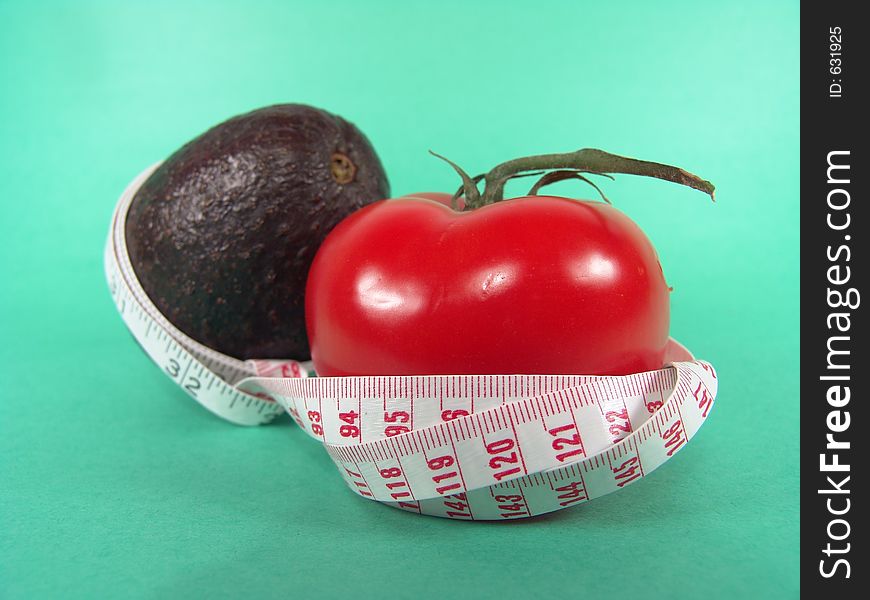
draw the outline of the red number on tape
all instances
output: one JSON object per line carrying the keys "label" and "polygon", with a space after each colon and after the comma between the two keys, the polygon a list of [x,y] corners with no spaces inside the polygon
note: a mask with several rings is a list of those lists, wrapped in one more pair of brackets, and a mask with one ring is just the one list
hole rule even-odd
{"label": "red number on tape", "polygon": [[[515,446],[514,439],[506,438],[486,445],[487,452],[491,455],[498,455],[489,460],[489,466],[494,470],[500,468],[503,463],[518,463],[517,453],[511,451]],[[492,474],[497,481],[501,481],[505,477],[522,472],[520,467],[516,467]],[[510,451],[510,454],[503,454]]]}
{"label": "red number on tape", "polygon": [[409,413],[404,411],[393,411],[392,413],[388,412],[384,412],[384,421],[387,422],[394,423],[398,422],[403,423],[408,423],[410,419]]}
{"label": "red number on tape", "polygon": [[469,413],[466,410],[458,409],[456,410],[446,410],[442,411],[441,416],[442,421],[449,421],[461,417],[468,416]]}

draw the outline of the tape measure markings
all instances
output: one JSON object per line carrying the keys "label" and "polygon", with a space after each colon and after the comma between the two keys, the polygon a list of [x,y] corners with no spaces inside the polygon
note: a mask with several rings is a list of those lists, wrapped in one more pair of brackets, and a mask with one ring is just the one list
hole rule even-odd
{"label": "tape measure markings", "polygon": [[[437,410],[433,410],[432,397],[441,393],[432,391],[431,387],[439,384],[439,376],[417,377],[411,390],[428,389],[422,402],[413,394],[379,399],[369,387],[368,378],[321,378],[306,380],[257,378],[251,381],[265,385],[270,393],[288,397],[301,396],[307,424],[305,430],[311,432],[311,425],[335,421],[361,428],[362,433],[384,437],[386,427],[392,426],[377,409],[369,411],[368,406],[387,402],[414,402],[416,410],[408,417],[423,422],[441,422]],[[514,394],[516,380],[537,379],[537,384],[551,384],[554,376],[500,376],[462,376],[468,379],[477,379],[509,391],[511,395],[498,393],[486,398],[479,398],[480,404],[475,414],[491,419],[493,410],[506,405],[523,410],[526,419],[537,418],[538,413],[556,412],[559,391],[545,393],[532,404],[513,404],[524,396]],[[670,370],[665,370],[655,379],[647,378],[646,397],[654,393],[660,397],[663,390],[673,388],[676,379]],[[579,401],[584,409],[593,405],[600,414],[600,406],[609,400],[609,396],[600,393],[600,387],[584,386],[584,394]],[[329,427],[330,435],[325,441],[339,445],[364,443],[356,436],[346,435]],[[446,421],[450,423],[461,423],[468,427],[466,435],[470,436],[477,431],[479,419],[470,419],[465,416]],[[640,398],[640,390],[632,394],[622,394],[642,408],[649,404]],[[310,401],[317,398],[318,414],[308,415]],[[539,391],[550,388],[539,385],[535,389]],[[549,402],[549,410],[542,405],[543,400]],[[562,411],[568,410],[562,397]],[[352,422],[347,420],[353,411]],[[651,411],[644,409],[647,417]],[[362,406],[362,413],[356,412]],[[629,412],[642,412],[636,409]],[[387,430],[386,437],[391,437]]]}
{"label": "tape measure markings", "polygon": [[[715,378],[711,367],[702,362],[684,363],[656,372],[616,378],[583,378],[590,383],[559,390],[552,387],[568,381],[545,376],[474,376],[406,378],[345,378],[310,380],[253,380],[269,389],[291,411],[297,402],[307,406],[310,398],[317,397],[320,416],[306,415],[300,421],[312,416],[320,422],[308,421],[307,433],[313,423],[323,427],[315,437],[324,442],[344,479],[355,492],[408,510],[457,518],[510,518],[547,512],[585,501],[616,490],[643,477],[679,451],[696,432],[713,402],[708,385],[698,373]],[[360,433],[374,434],[388,422],[365,408],[364,396],[381,394],[376,403],[379,409],[403,400],[421,406],[415,392],[442,397],[484,388],[496,393],[498,405],[448,422],[438,422],[398,436],[381,436],[372,441],[342,434],[326,419],[352,404],[362,409],[354,422]],[[590,410],[596,413],[599,423],[615,400],[636,420],[640,409],[648,413],[642,424],[616,443],[591,425]],[[548,430],[577,432],[562,443],[578,448],[562,453],[563,460],[578,460],[570,465],[559,465],[558,457],[541,446],[541,432]],[[526,511],[498,511],[497,490],[516,490]],[[682,406],[693,395],[687,380],[697,381],[695,398],[707,399],[702,413],[684,412]],[[445,511],[443,504],[455,499],[460,493],[474,516],[459,517],[456,511]],[[436,472],[437,481],[431,481],[423,465],[439,460],[456,471]],[[542,396],[518,401],[508,396],[507,392],[552,390]],[[495,472],[501,479],[479,466],[481,456],[509,468]],[[470,443],[494,450],[495,458],[490,458]],[[470,481],[462,466],[470,463],[475,465]],[[485,490],[491,501],[481,505],[479,490]],[[414,410],[414,419],[426,418],[425,410]],[[567,485],[556,485],[553,478],[570,480]],[[327,407],[331,398],[337,406],[331,414]],[[411,502],[397,503],[406,493]],[[672,390],[667,401],[664,396],[664,389]],[[517,456],[499,454],[516,450]],[[549,497],[540,493],[542,487],[549,491]],[[661,405],[651,413],[647,407]],[[575,411],[583,411],[586,416],[578,417]],[[534,463],[526,464],[528,454]],[[539,433],[530,433],[533,425]]]}

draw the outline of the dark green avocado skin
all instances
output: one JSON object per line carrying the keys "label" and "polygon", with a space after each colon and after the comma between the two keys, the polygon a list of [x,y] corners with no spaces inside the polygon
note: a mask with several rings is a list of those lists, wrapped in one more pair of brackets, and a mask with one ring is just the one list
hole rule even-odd
{"label": "dark green avocado skin", "polygon": [[[125,233],[132,266],[145,292],[165,317],[187,335],[213,349],[236,358],[282,358],[305,359],[311,356],[305,330],[304,293],[309,266],[325,236],[340,220],[366,204],[389,197],[389,185],[383,167],[366,137],[352,124],[335,115],[306,105],[284,104],[256,110],[221,123],[182,147],[157,168],[135,195],[128,212]],[[341,184],[330,167],[335,153],[345,154],[356,167],[352,181]]]}

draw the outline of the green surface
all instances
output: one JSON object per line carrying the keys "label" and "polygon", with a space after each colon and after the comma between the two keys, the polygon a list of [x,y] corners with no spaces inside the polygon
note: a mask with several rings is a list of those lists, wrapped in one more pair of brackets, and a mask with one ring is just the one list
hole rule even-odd
{"label": "green surface", "polygon": [[[9,598],[76,597],[345,597],[772,598],[797,596],[799,523],[798,2],[535,3],[512,10],[507,3],[438,3],[439,9],[413,3],[167,2],[0,2],[0,220],[0,597]],[[101,252],[114,202],[129,179],[211,125],[237,113],[284,100],[312,103],[348,117],[368,134],[384,161],[396,194],[455,188],[452,171],[425,152],[432,147],[476,173],[513,156],[591,147],[678,164],[717,183],[717,203],[686,188],[624,176],[606,184],[608,195],[643,227],[659,250],[673,293],[672,333],[721,371],[720,393],[709,422],[681,454],[639,485],[551,517],[508,524],[458,523],[409,515],[359,499],[347,490],[323,451],[287,422],[257,430],[232,427],[211,416],[172,385],[133,343],[112,306],[102,275]],[[587,195],[581,184],[565,184],[556,190]]]}

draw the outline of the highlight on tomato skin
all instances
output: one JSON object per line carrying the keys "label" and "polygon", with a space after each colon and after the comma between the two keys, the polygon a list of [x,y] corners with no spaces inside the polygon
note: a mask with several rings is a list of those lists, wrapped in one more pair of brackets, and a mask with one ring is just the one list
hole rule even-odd
{"label": "highlight on tomato skin", "polygon": [[399,200],[378,202],[353,214],[332,231],[321,247],[310,271],[306,296],[307,325],[315,368],[321,376],[513,373],[594,374],[619,375],[662,367],[669,328],[669,294],[655,250],[638,226],[618,210],[604,203],[545,196],[520,197],[464,212],[445,210],[450,194],[417,194]]}

